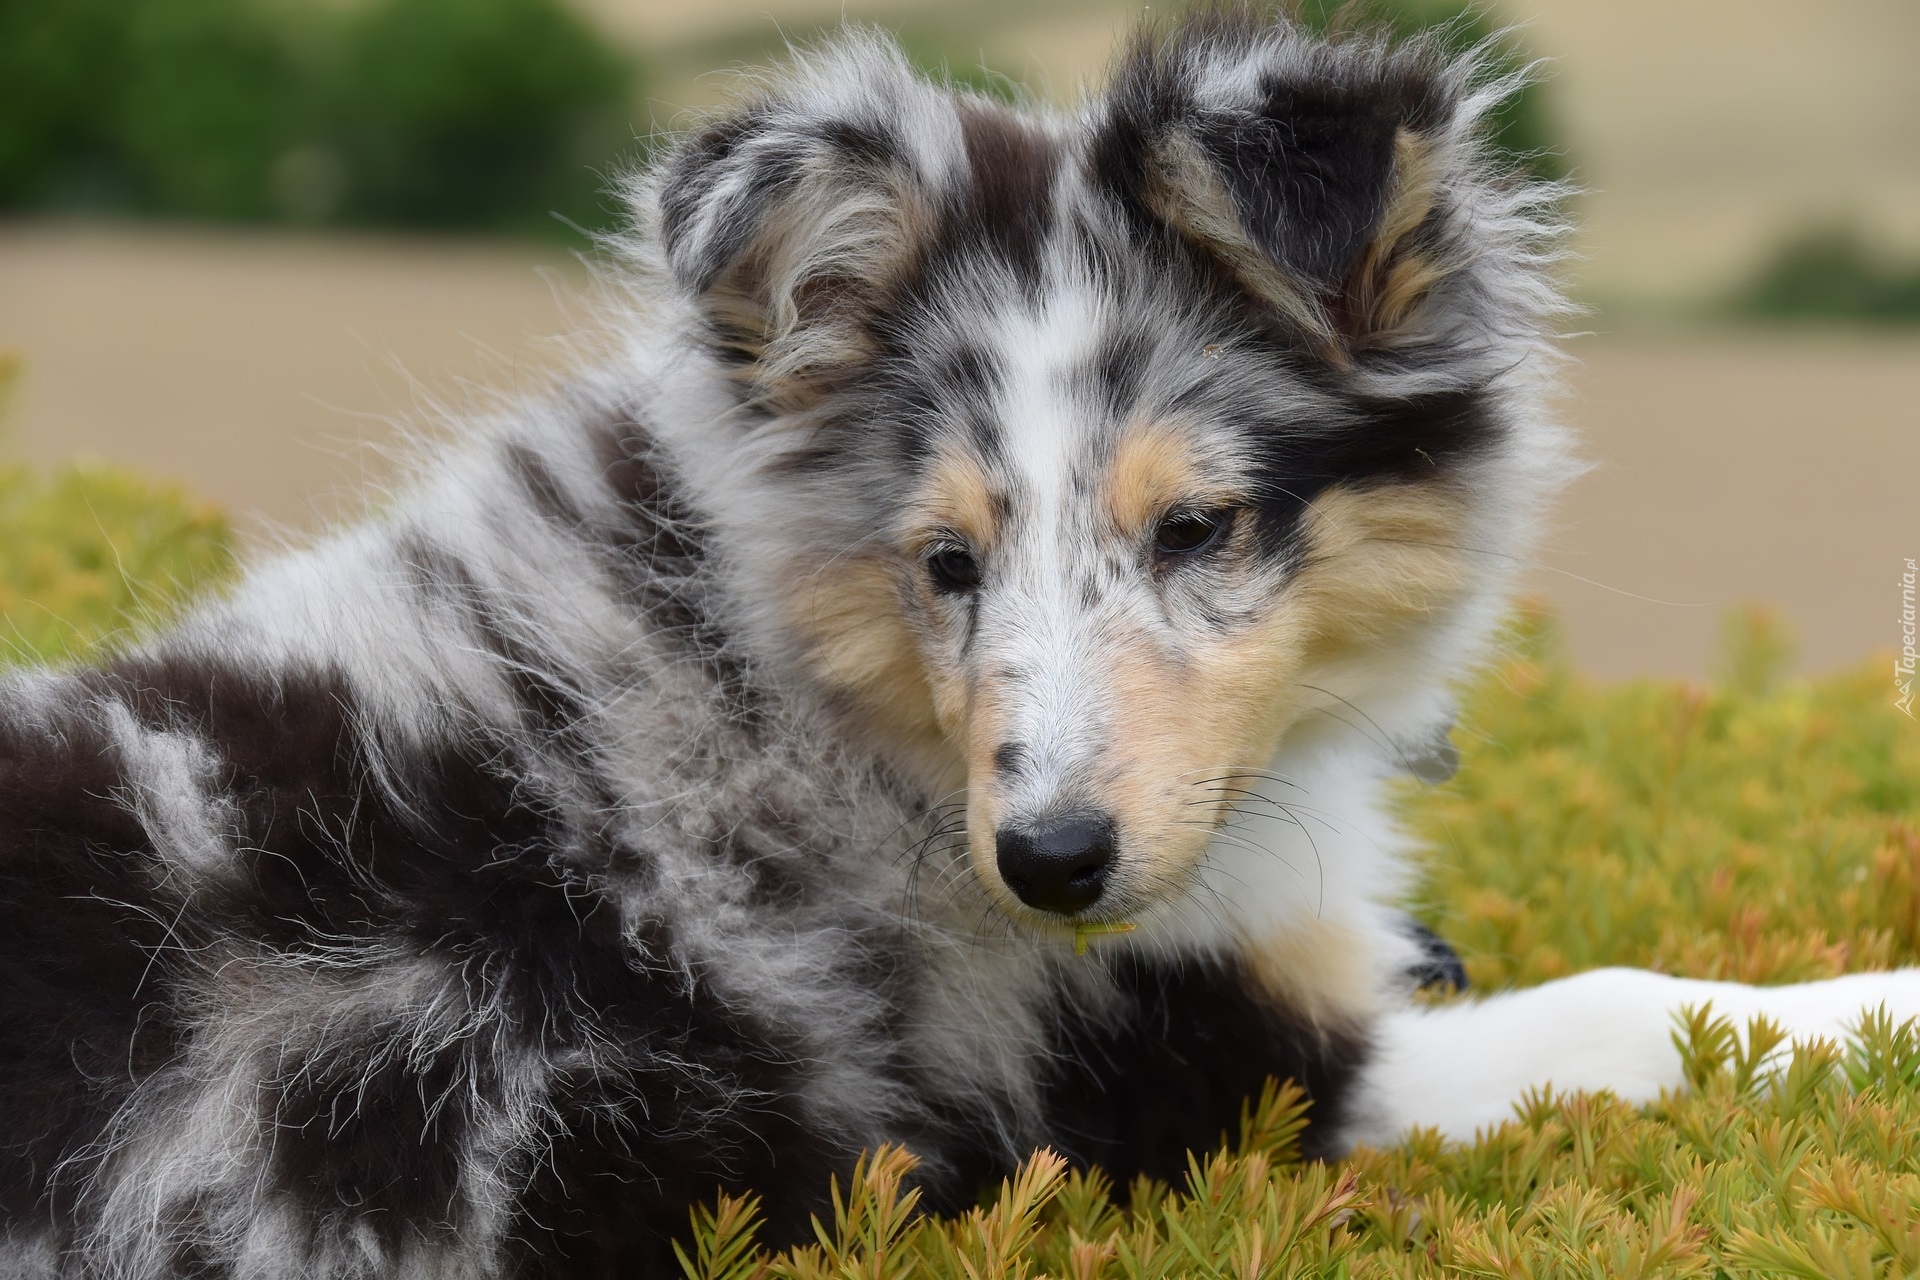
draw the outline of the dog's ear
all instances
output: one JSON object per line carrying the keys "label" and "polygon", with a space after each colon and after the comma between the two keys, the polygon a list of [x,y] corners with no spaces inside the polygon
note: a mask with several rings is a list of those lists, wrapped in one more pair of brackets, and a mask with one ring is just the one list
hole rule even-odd
{"label": "dog's ear", "polygon": [[1468,235],[1476,195],[1489,194],[1477,123],[1500,93],[1477,85],[1473,60],[1448,55],[1436,39],[1396,45],[1383,36],[1316,37],[1284,19],[1263,20],[1241,9],[1201,14],[1169,32],[1144,34],[1127,55],[1105,101],[1089,155],[1092,176],[1139,216],[1181,236],[1338,364],[1365,350],[1418,342],[1448,323],[1436,298],[1471,272],[1482,248]]}
{"label": "dog's ear", "polygon": [[657,172],[655,194],[660,239],[672,277],[697,300],[720,347],[740,364],[762,397],[791,407],[867,353],[865,314],[909,263],[916,234],[927,223],[950,156],[962,148],[948,96],[915,75],[896,48],[877,36],[855,35],[798,60],[790,72],[751,101],[684,140]]}

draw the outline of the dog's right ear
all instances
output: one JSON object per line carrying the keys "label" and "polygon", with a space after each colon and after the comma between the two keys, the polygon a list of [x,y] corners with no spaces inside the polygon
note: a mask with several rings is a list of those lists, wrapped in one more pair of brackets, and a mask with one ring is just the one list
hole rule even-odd
{"label": "dog's right ear", "polygon": [[1203,5],[1166,29],[1147,28],[1123,60],[1096,122],[1090,156],[1092,180],[1138,218],[1144,232],[1171,231],[1336,366],[1376,350],[1469,349],[1501,333],[1525,331],[1559,304],[1543,273],[1558,224],[1548,211],[1554,189],[1508,181],[1488,159],[1480,134],[1488,113],[1519,81],[1481,75],[1482,52],[1454,54],[1434,35],[1399,42],[1361,30],[1324,38],[1277,10]]}
{"label": "dog's right ear", "polygon": [[909,263],[916,234],[932,221],[934,197],[953,158],[965,155],[951,99],[915,74],[895,46],[875,36],[853,36],[799,60],[790,75],[735,112],[715,121],[680,144],[655,177],[660,237],[673,278],[701,307],[718,347],[737,362],[761,399],[785,408],[798,408],[839,372],[868,356],[866,314]]}

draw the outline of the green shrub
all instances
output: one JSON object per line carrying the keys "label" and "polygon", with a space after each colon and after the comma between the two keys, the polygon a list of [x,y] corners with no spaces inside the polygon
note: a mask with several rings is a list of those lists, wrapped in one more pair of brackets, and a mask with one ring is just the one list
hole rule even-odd
{"label": "green shrub", "polygon": [[1426,1133],[1387,1150],[1362,1149],[1338,1164],[1301,1164],[1295,1142],[1307,1109],[1294,1087],[1272,1088],[1244,1114],[1237,1142],[1194,1156],[1182,1188],[1136,1182],[1122,1208],[1100,1175],[1069,1171],[1055,1154],[1040,1152],[978,1209],[951,1221],[916,1215],[909,1154],[890,1147],[870,1155],[834,1193],[831,1221],[818,1224],[819,1242],[773,1257],[755,1248],[756,1200],[723,1196],[697,1211],[681,1263],[690,1280],[1017,1280],[1041,1276],[1107,1280],[1507,1277],[1529,1280],[1631,1280],[1792,1276],[1812,1280],[1915,1276],[1920,1264],[1920,1037],[1870,1017],[1849,1050],[1823,1044],[1793,1051],[1776,1074],[1759,1068],[1765,1050],[1781,1044],[1778,1030],[1756,1020],[1741,1044],[1731,1024],[1702,1009],[1676,1032],[1693,1091],[1638,1110],[1603,1095],[1534,1095],[1511,1119],[1469,1144],[1446,1144]]}
{"label": "green shrub", "polygon": [[1731,299],[1731,309],[1737,314],[1766,319],[1806,319],[1920,323],[1920,261],[1901,263],[1873,249],[1858,231],[1847,227],[1817,228],[1789,238]]}
{"label": "green shrub", "polygon": [[608,120],[612,105],[624,102],[631,71],[577,17],[550,0],[387,0],[356,15],[347,32],[334,116],[347,180],[347,216],[370,222],[446,226],[497,226],[524,223],[527,213],[564,205],[567,212],[601,223],[590,209],[599,180],[588,164],[615,156],[621,123]]}
{"label": "green shrub", "polygon": [[1756,611],[1731,620],[1720,686],[1657,679],[1596,686],[1568,668],[1548,617],[1530,611],[1516,627],[1513,656],[1474,685],[1455,734],[1464,762],[1445,787],[1406,793],[1407,818],[1430,850],[1426,919],[1460,949],[1476,986],[1531,984],[1597,965],[1625,964],[1753,982],[1799,981],[1858,969],[1920,963],[1920,731],[1895,710],[1884,664],[1805,681],[1781,677],[1788,644],[1772,616]]}
{"label": "green shrub", "polygon": [[[123,468],[76,463],[41,478],[23,466],[0,464],[0,663],[74,660],[95,655],[115,640],[165,620],[188,598],[227,582],[235,568],[231,532],[224,515],[211,505],[193,500],[175,486],[156,483]],[[17,360],[0,350],[0,413],[20,369]]]}
{"label": "green shrub", "polygon": [[0,8],[0,206],[125,209],[219,217],[258,217],[271,213],[270,172],[300,122],[301,104],[312,88],[290,48],[296,25],[251,0],[18,0]]}
{"label": "green shrub", "polygon": [[14,0],[0,7],[0,209],[83,207],[231,219],[282,218],[392,225],[551,229],[550,209],[598,226],[611,220],[595,199],[603,168],[621,152],[634,70],[559,0],[372,0],[351,6],[317,7],[256,0]]}
{"label": "green shrub", "polygon": [[118,104],[112,88],[125,66],[120,0],[13,0],[0,6],[0,208],[74,203],[81,187],[125,182],[124,159],[117,144]]}
{"label": "green shrub", "polygon": [[157,211],[230,219],[265,217],[275,212],[272,188],[273,166],[306,121],[302,68],[292,54],[288,37],[253,0],[153,0],[127,5],[124,61],[120,76],[117,138],[144,202]]}
{"label": "green shrub", "polygon": [[89,656],[116,639],[168,617],[185,598],[225,581],[234,567],[229,526],[220,511],[123,469],[75,464],[42,478],[19,466],[0,466],[0,665],[15,661],[60,661]]}

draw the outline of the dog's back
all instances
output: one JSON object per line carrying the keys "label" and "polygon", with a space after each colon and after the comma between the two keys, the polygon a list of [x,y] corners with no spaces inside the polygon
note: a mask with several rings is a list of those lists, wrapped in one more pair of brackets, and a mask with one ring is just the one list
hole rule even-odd
{"label": "dog's back", "polygon": [[[8,678],[0,730],[0,965],[9,976],[0,1036],[0,1096],[7,1098],[0,1194],[16,1269],[139,1275],[535,1274],[580,1257],[660,1271],[691,1199],[718,1186],[767,1186],[789,1232],[825,1178],[905,1105],[884,1070],[891,984],[908,982],[904,934],[873,877],[848,877],[837,844],[881,837],[907,813],[882,783],[835,763],[753,692],[706,607],[702,548],[641,445],[576,492],[528,437],[485,446],[486,463],[382,521],[275,564],[173,636],[98,671]],[[581,438],[631,439],[623,426],[581,418]]]}

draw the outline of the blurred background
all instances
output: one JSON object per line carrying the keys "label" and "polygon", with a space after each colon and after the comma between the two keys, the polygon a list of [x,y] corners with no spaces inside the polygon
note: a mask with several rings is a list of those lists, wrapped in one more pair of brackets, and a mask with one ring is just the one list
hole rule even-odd
{"label": "blurred background", "polygon": [[[166,509],[182,545],[234,531],[241,543],[321,525],[384,472],[380,445],[395,429],[538,385],[564,358],[592,233],[618,223],[604,177],[643,158],[663,130],[727,96],[731,69],[761,63],[845,17],[894,27],[917,62],[983,88],[1071,102],[1148,6],[1101,0],[699,0],[0,0],[0,543],[29,585],[54,525],[90,524],[81,558],[115,556],[119,498],[88,477],[120,464],[180,486]],[[1563,503],[1531,581],[1562,615],[1576,662],[1596,675],[1705,674],[1723,612],[1744,600],[1775,608],[1809,671],[1849,664],[1899,643],[1899,573],[1920,546],[1920,8],[1913,0],[1500,0],[1492,8],[1403,0],[1379,8],[1402,26],[1448,20],[1461,41],[1503,30],[1509,58],[1540,62],[1544,78],[1500,122],[1517,163],[1578,181],[1579,254],[1568,280],[1584,304],[1566,412],[1594,466]],[[62,606],[0,581],[0,616],[18,637]]]}

